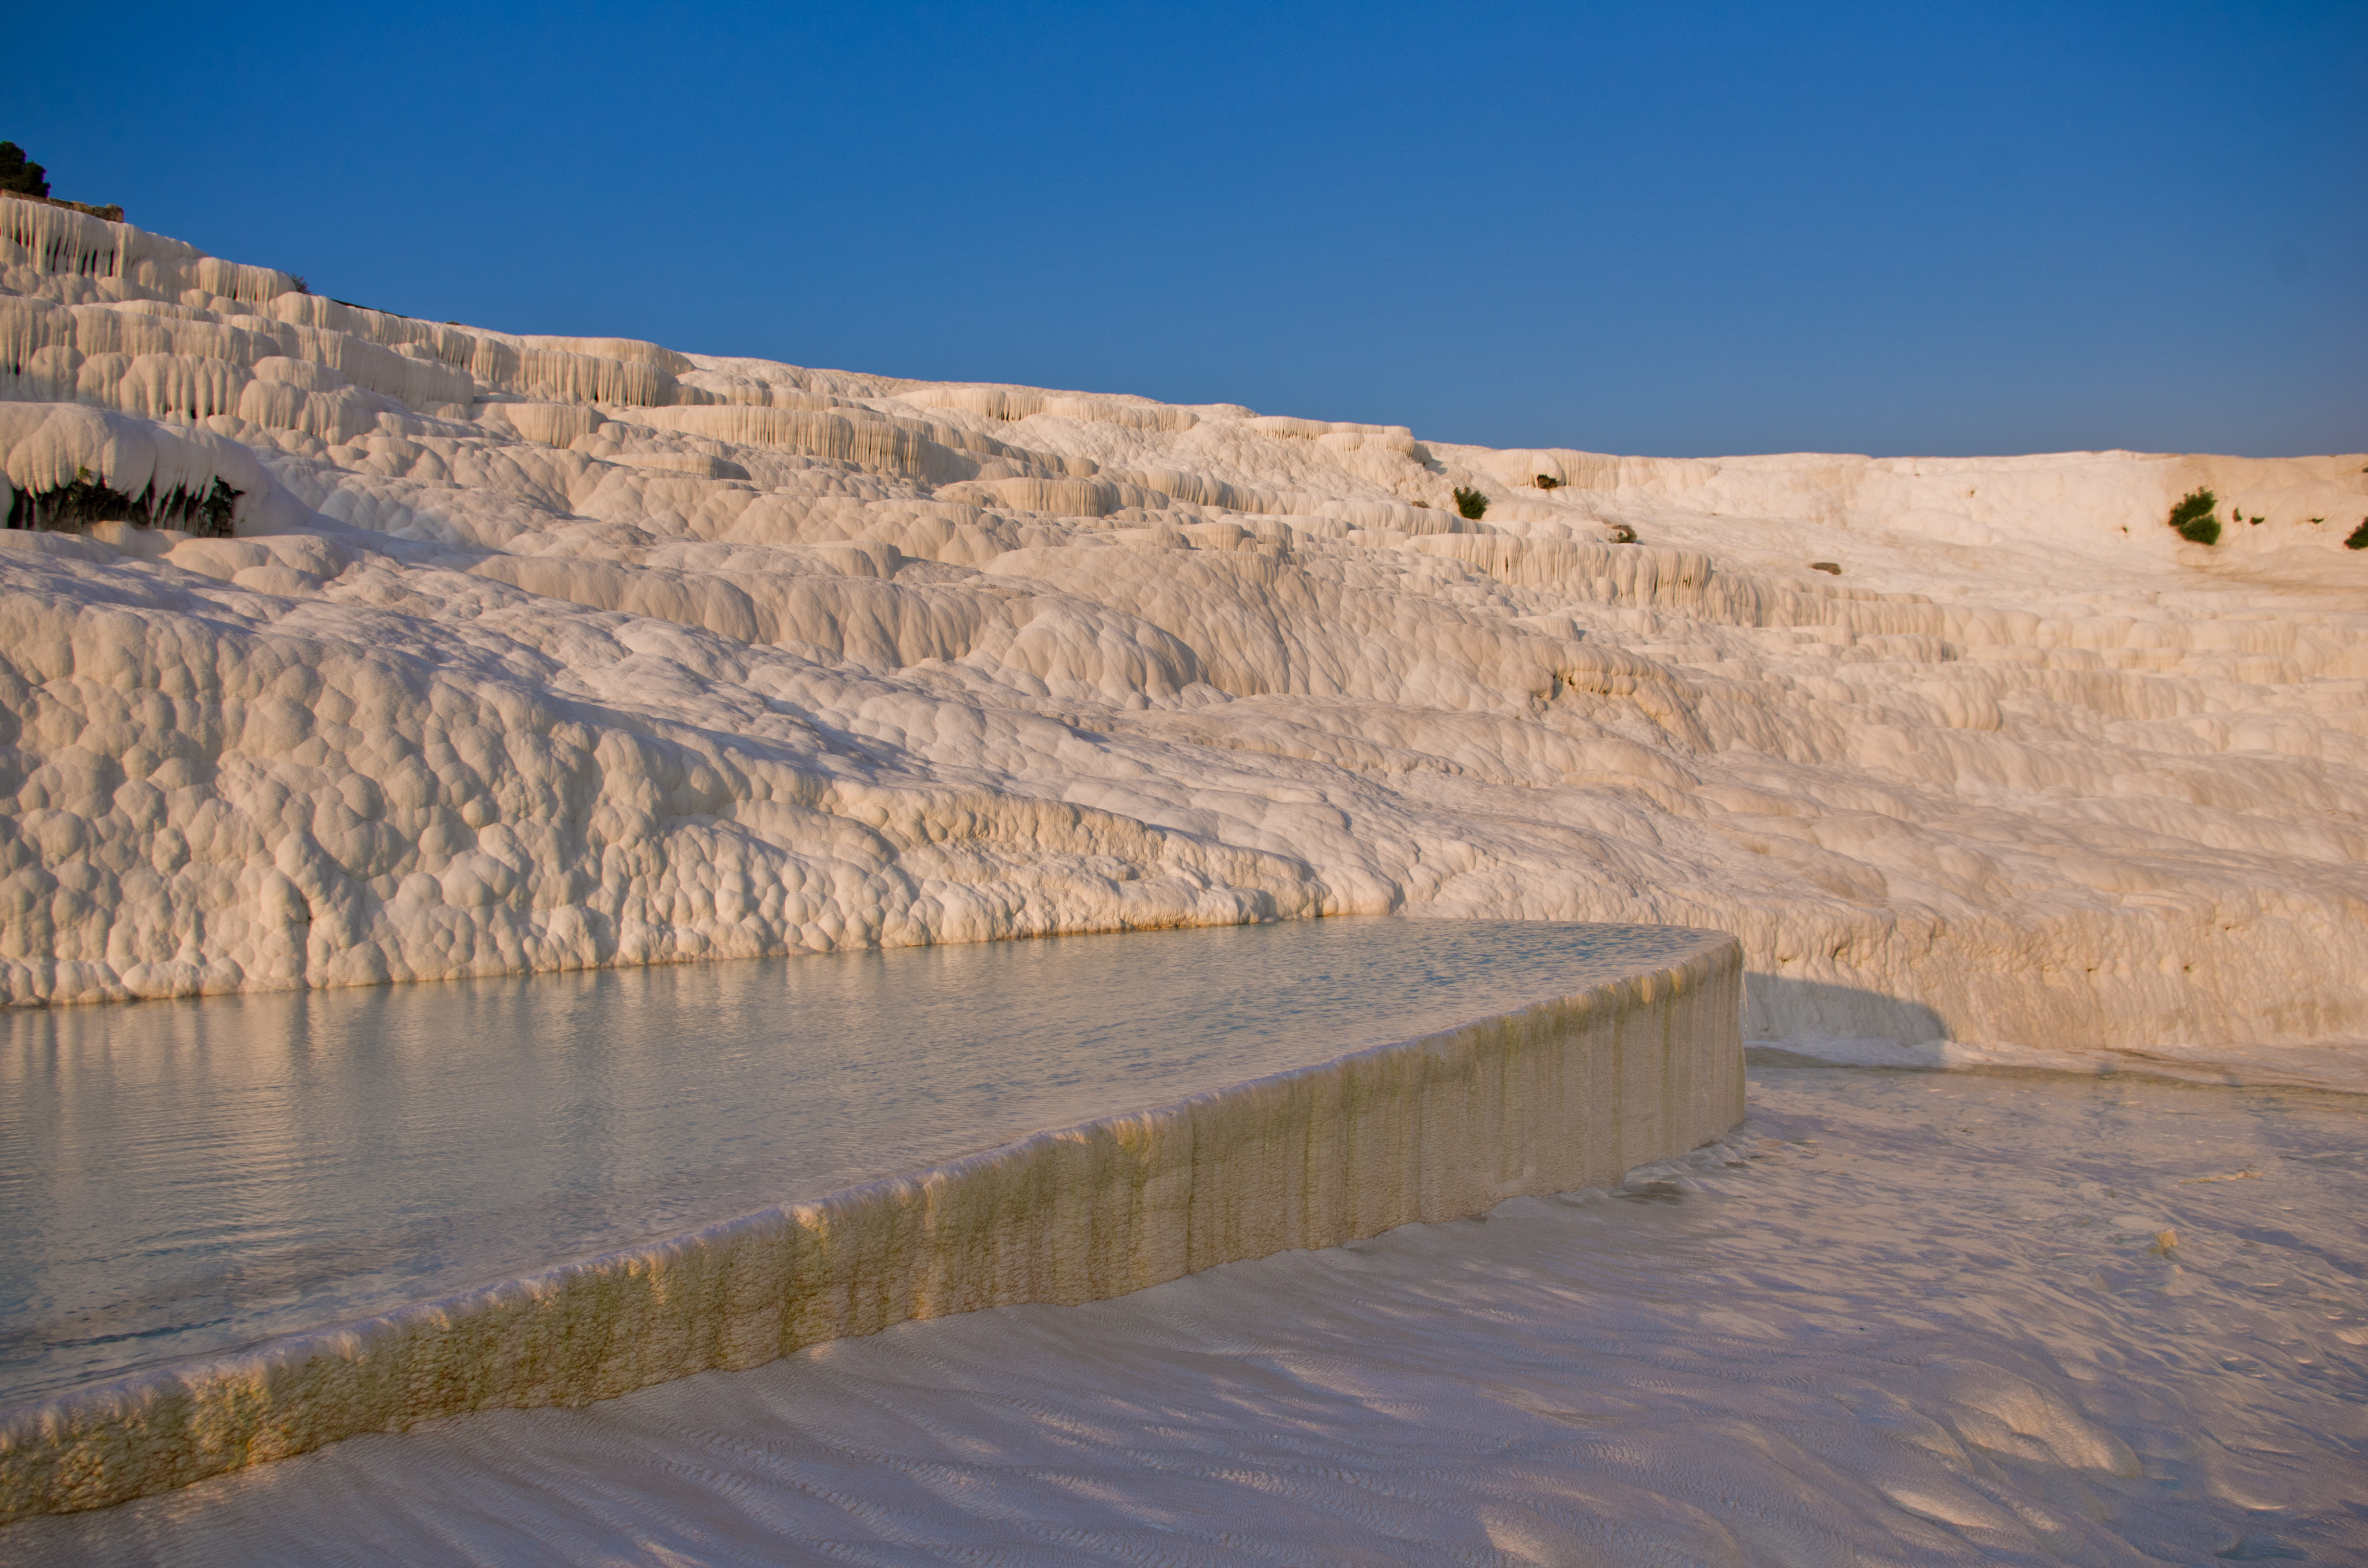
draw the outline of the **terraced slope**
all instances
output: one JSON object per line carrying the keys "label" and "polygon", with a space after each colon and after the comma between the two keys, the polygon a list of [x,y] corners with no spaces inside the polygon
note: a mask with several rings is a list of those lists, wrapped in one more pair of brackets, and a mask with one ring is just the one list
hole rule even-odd
{"label": "terraced slope", "polygon": [[[2114,1050],[2210,1062],[2281,1048],[2306,1076],[2338,1059],[2305,1048],[2368,1033],[2368,555],[2341,546],[2368,511],[2368,457],[2266,460],[2110,452],[1968,460],[1801,456],[1674,460],[1429,444],[1405,430],[1019,387],[951,386],[681,353],[633,340],[522,336],[391,316],[300,293],[291,278],[58,208],[0,200],[0,439],[12,529],[0,536],[0,996],[17,1003],[315,985],[1084,930],[1381,912],[1668,922],[1734,930],[1750,956],[1755,1035],[2000,1053]],[[2186,543],[2163,519],[2195,487],[2220,498],[2221,543]],[[1489,497],[1481,520],[1456,515],[1457,487]]]}

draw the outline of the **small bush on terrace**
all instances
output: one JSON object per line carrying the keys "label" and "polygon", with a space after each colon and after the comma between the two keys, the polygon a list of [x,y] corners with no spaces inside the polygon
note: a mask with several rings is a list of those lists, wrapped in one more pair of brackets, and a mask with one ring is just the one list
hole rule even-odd
{"label": "small bush on terrace", "polygon": [[1489,504],[1487,497],[1475,488],[1456,487],[1452,494],[1459,512],[1465,519],[1479,520],[1484,517]]}
{"label": "small bush on terrace", "polygon": [[6,528],[83,533],[100,521],[123,520],[142,528],[175,527],[199,537],[234,537],[233,508],[242,494],[216,476],[202,493],[176,489],[159,496],[152,487],[136,496],[112,488],[82,466],[74,481],[43,492],[17,491],[8,508],[5,525]]}
{"label": "small bush on terrace", "polygon": [[0,189],[45,198],[49,196],[51,187],[44,166],[28,161],[23,150],[12,142],[0,140]]}
{"label": "small bush on terrace", "polygon": [[2345,541],[2346,547],[2352,550],[2368,550],[2368,517],[2363,517],[2361,525],[2348,536]]}
{"label": "small bush on terrace", "polygon": [[2208,488],[2199,488],[2185,496],[2172,507],[2168,519],[2169,525],[2189,541],[2207,545],[2216,544],[2222,527],[2214,515],[2217,503],[2216,494]]}

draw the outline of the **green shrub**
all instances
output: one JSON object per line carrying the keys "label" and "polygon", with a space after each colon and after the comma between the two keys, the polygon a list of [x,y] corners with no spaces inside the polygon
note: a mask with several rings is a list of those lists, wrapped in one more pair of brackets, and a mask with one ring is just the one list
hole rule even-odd
{"label": "green shrub", "polygon": [[42,492],[17,491],[5,520],[6,528],[83,533],[100,521],[121,520],[142,527],[174,527],[199,537],[234,537],[233,506],[242,494],[217,477],[201,492],[177,488],[159,495],[153,487],[135,496],[112,488],[82,467],[71,482]]}
{"label": "green shrub", "polygon": [[2171,508],[2168,520],[2169,526],[2191,542],[2207,545],[2216,544],[2222,527],[2214,515],[2217,504],[2216,494],[2209,488],[2199,488],[2186,495]]}
{"label": "green shrub", "polygon": [[1565,482],[1549,474],[1541,473],[1534,476],[1535,486],[1542,490],[1550,490],[1561,487]]}
{"label": "green shrub", "polygon": [[42,492],[18,491],[10,507],[7,527],[14,528],[79,532],[100,521],[131,518],[137,506],[133,497],[94,478],[87,467],[79,467],[74,480]]}
{"label": "green shrub", "polygon": [[2362,522],[2345,540],[2346,547],[2352,550],[2368,550],[2368,517],[2363,517]]}
{"label": "green shrub", "polygon": [[1452,494],[1459,512],[1465,519],[1479,520],[1484,517],[1489,504],[1487,498],[1475,488],[1457,487]]}
{"label": "green shrub", "polygon": [[0,189],[47,199],[51,188],[44,166],[28,161],[23,150],[12,142],[0,141]]}

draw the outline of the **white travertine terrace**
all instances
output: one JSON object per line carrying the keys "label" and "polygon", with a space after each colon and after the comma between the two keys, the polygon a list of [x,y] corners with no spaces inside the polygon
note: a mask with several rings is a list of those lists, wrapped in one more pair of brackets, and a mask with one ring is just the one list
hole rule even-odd
{"label": "white travertine terrace", "polygon": [[1741,954],[1731,937],[1700,931],[1651,965],[1505,1014],[1006,1143],[950,1162],[336,1329],[294,1335],[247,1352],[151,1371],[17,1410],[0,1421],[0,1521],[110,1505],[343,1439],[467,1411],[583,1404],[705,1370],[760,1366],[806,1346],[924,1319],[1032,1301],[1076,1303],[1127,1294],[1224,1263],[1365,1239],[1406,1224],[1478,1215],[1504,1200],[1611,1183],[1630,1167],[1702,1146],[1742,1119]]}
{"label": "white travertine terrace", "polygon": [[[2259,460],[2109,452],[1969,460],[1821,456],[1673,460],[1422,443],[1408,430],[1013,387],[949,386],[681,353],[627,339],[527,337],[389,315],[300,293],[290,277],[54,207],[0,200],[0,504],[89,476],[123,493],[238,489],[235,539],[129,527],[0,534],[0,996],[12,1003],[99,1000],[1360,912],[1661,922],[1735,931],[1754,974],[1748,1029],[1759,1037],[2262,1062],[2307,1076],[2368,1031],[2368,555],[2341,546],[2368,512],[2367,457]],[[2169,506],[2201,484],[2243,518],[2208,549],[2166,528]],[[1453,488],[1492,498],[1482,522],[1455,516]]]}

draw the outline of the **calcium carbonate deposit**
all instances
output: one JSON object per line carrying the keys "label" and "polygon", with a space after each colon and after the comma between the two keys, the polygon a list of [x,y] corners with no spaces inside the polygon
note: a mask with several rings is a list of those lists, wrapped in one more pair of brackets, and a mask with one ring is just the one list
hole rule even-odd
{"label": "calcium carbonate deposit", "polygon": [[[385,314],[305,294],[289,276],[51,205],[0,199],[0,996],[16,1004],[188,994],[1351,913],[1659,922],[1736,932],[1755,971],[1748,1030],[1852,1059],[2000,1060],[2029,1052],[2141,1053],[2208,1077],[2234,1063],[2305,1082],[2356,1076],[2327,1046],[2368,1035],[2368,554],[2342,548],[2368,512],[2368,457],[2259,460],[2116,452],[1952,460],[1804,455],[1685,461],[1444,445],[1394,427],[1005,386],[942,385],[680,352],[637,340],[524,336]],[[2165,519],[2193,489],[2215,493],[2220,542],[2187,543]]]}
{"label": "calcium carbonate deposit", "polygon": [[[19,1249],[64,1248],[0,1313],[19,1389],[74,1395],[0,1432],[11,1515],[93,1506],[212,1475],[168,1495],[0,1528],[8,1562],[935,1561],[1760,1562],[2345,1561],[2363,1542],[2359,1110],[2368,1058],[2368,456],[1649,459],[1442,445],[1405,429],[1095,393],[939,383],[421,321],[311,296],[290,277],[51,204],[0,203],[0,1005],[176,998],[1360,914],[1696,927],[1683,962],[1401,1047],[1018,1142],[944,1166],[424,1305],[417,1294],[529,1266],[479,1245],[515,1238],[464,1158],[412,1160],[382,1190],[322,1176],[335,1118],[281,1114],[277,1144],[171,1093],[198,1078],[236,1101],[237,1051],[144,1050],[131,1026],[83,1051],[61,1012],[16,1032],[7,1195],[67,1162],[134,1185],[185,1134],[211,1181],[272,1168],[248,1210],[66,1185]],[[682,1085],[733,1112],[598,1145],[629,1165],[520,1196],[557,1253],[596,1243],[603,1205],[655,1230],[700,1221],[665,1161],[723,1127],[787,1138],[717,1065]],[[450,1029],[387,1069],[336,1063],[360,1138],[402,1130],[397,1083],[460,1082],[415,1129],[487,1120],[502,1102],[475,1079],[536,1026]],[[1748,1123],[1689,1161],[1600,1183],[1735,1123],[1737,957],[1763,1058]],[[1060,1097],[981,1067],[1018,1128]],[[818,1182],[911,1151],[803,1148]],[[300,1326],[299,1350],[154,1368]],[[2208,490],[2215,543],[2168,527],[2174,506]],[[1896,1074],[1895,1065],[2072,1068],[2089,1076]],[[245,1225],[253,1275],[205,1250]],[[295,1049],[256,1092],[299,1094]],[[374,1327],[317,1325],[402,1299]],[[470,1233],[412,1246],[421,1217]]]}
{"label": "calcium carbonate deposit", "polygon": [[758,1370],[697,1377],[581,1411],[496,1412],[355,1442],[103,1512],[27,1521],[0,1531],[0,1561],[30,1564],[960,1563],[1759,1565],[2355,1563],[2368,1559],[2368,1254],[2358,1222],[2368,1195],[2358,1101],[2322,1093],[2061,1076],[1759,1069],[1744,1128],[1700,1154],[1557,1199],[1516,1199],[1488,1216],[1216,1269],[1111,1302],[997,1311],[829,1344]]}
{"label": "calcium carbonate deposit", "polygon": [[[142,1019],[221,1011],[219,1004],[151,1004],[98,1038],[27,1052],[29,1114],[0,1129],[0,1179],[23,1212],[0,1299],[0,1347],[10,1373],[50,1384],[275,1328],[279,1336],[0,1409],[0,1520],[102,1507],[345,1439],[471,1411],[586,1404],[705,1370],[757,1367],[808,1345],[1004,1305],[1109,1300],[1235,1260],[1351,1243],[1407,1224],[1476,1216],[1511,1198],[1565,1192],[1712,1142],[1743,1118],[1742,953],[1730,936],[1677,929],[1377,920],[1106,939],[1204,956],[1163,987],[1144,954],[1146,1019],[1130,1063],[1124,1014],[1139,987],[1056,961],[1040,1002],[980,992],[975,1032],[928,1006],[927,971],[890,1006],[816,1007],[862,1025],[853,1102],[828,1103],[829,1055],[749,994],[598,1008],[616,1028],[567,1039],[571,999],[549,976],[478,1044],[507,1085],[452,1073],[453,1051],[406,1052],[363,1031],[292,1041],[276,1064],[186,1036],[164,1054],[140,1049]],[[453,1276],[615,1229],[683,1200],[703,1208],[751,1175],[789,1202],[455,1291]],[[558,1151],[529,1149],[552,1093],[594,1114]],[[1234,983],[1206,959],[1212,946],[1266,948],[1265,981]],[[1015,1120],[1025,1135],[917,1168],[894,1165]],[[520,1058],[518,1035],[556,1034],[567,1065]],[[292,1328],[393,1295],[392,1311],[290,1335]],[[794,1001],[800,967],[831,960],[810,954],[763,968]],[[807,1184],[885,1166],[894,1173],[818,1195]],[[1081,1123],[1042,1127],[1064,1102],[1103,1108]],[[1509,987],[1577,987],[1508,1008]],[[1463,1022],[1393,1039],[1441,1012]],[[1200,1091],[1150,1105],[1142,1096],[1198,1083]],[[1378,1042],[1307,1061],[1383,1028]],[[1229,997],[1257,1016],[1227,1029]],[[810,1076],[825,1104],[796,1107]]]}

